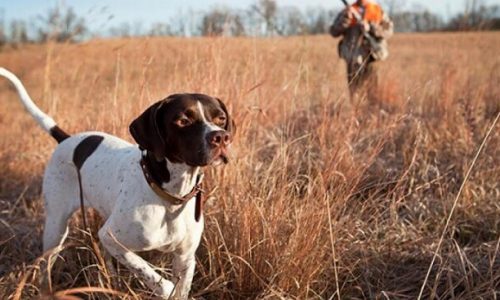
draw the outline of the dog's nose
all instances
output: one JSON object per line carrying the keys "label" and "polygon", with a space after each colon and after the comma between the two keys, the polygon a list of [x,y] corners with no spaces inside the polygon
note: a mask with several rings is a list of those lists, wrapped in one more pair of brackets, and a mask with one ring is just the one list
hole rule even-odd
{"label": "dog's nose", "polygon": [[208,132],[207,138],[206,136],[208,143],[213,147],[217,147],[230,145],[231,137],[229,133],[223,130],[218,130],[220,131],[213,131],[209,133]]}

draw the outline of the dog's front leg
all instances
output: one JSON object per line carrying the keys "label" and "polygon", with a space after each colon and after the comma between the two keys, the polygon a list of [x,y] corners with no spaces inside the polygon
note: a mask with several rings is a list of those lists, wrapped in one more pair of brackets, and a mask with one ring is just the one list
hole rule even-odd
{"label": "dog's front leg", "polygon": [[117,240],[115,238],[112,232],[105,226],[99,232],[99,237],[102,244],[111,255],[117,259],[120,263],[124,265],[146,283],[149,288],[157,295],[165,299],[169,299],[174,289],[174,284],[170,281],[165,279],[160,275],[142,258],[133,252],[127,249]]}
{"label": "dog's front leg", "polygon": [[178,279],[175,289],[174,295],[174,299],[187,299],[191,286],[193,278],[195,267],[195,255],[193,251],[188,253],[176,253],[173,260],[173,273],[174,277]]}

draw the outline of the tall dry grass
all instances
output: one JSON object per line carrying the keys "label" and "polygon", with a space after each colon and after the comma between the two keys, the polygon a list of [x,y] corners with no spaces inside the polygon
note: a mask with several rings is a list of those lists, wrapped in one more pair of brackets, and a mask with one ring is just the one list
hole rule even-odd
{"label": "tall dry grass", "polygon": [[[497,299],[500,295],[500,125],[494,126],[458,199],[457,194],[485,136],[500,111],[500,34],[459,34],[397,35],[391,41],[391,59],[378,67],[379,83],[372,94],[349,99],[343,62],[336,57],[336,42],[327,36],[265,39],[162,38],[98,41],[76,44],[29,46],[0,52],[0,64],[18,74],[38,104],[69,132],[92,130],[106,131],[129,140],[128,123],[151,103],[175,92],[200,92],[218,96],[227,103],[238,125],[232,162],[224,168],[206,170],[208,188],[215,190],[206,210],[205,232],[197,256],[197,267],[192,294],[208,299],[416,299],[421,290],[423,299]],[[70,238],[52,270],[51,290],[41,283],[41,234],[44,214],[40,192],[43,169],[55,144],[23,110],[13,90],[5,81],[0,81],[0,165],[0,296],[10,299],[55,295],[60,298],[87,294],[93,299],[123,298],[145,299],[150,296],[148,289],[125,269],[118,266],[119,278],[109,279],[97,242],[77,229],[81,227],[79,216],[72,219]],[[170,256],[152,251],[143,255],[168,276]],[[94,229],[98,227],[98,217],[91,217]],[[109,288],[124,294],[110,294]]]}

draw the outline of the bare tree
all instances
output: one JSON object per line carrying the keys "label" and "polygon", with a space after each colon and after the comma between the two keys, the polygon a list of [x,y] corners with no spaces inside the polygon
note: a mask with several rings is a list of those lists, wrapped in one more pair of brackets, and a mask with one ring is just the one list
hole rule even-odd
{"label": "bare tree", "polygon": [[132,29],[130,24],[126,22],[122,22],[120,25],[113,27],[112,26],[109,30],[109,32],[111,36],[120,37],[124,37],[124,38],[132,36]]}
{"label": "bare tree", "polygon": [[404,8],[405,1],[403,0],[383,0],[382,2],[386,8],[387,9],[387,13],[391,16],[398,12],[403,11],[405,7]]}
{"label": "bare tree", "polygon": [[428,10],[422,7],[415,7],[410,11],[400,11],[395,13],[390,17],[394,23],[395,31],[400,32],[427,32],[440,30],[444,27],[444,23],[441,18],[441,17],[428,11]]}
{"label": "bare tree", "polygon": [[[173,35],[180,36],[186,36],[190,30],[191,29],[190,18],[187,13],[181,10],[180,10],[171,18],[169,23],[172,31]],[[189,33],[192,34],[192,32]]]}
{"label": "bare tree", "polygon": [[26,43],[29,41],[27,31],[27,27],[25,21],[13,20],[10,25],[10,41],[13,45],[17,45]]}
{"label": "bare tree", "polygon": [[[246,35],[246,32],[243,21],[241,16],[237,14],[233,15],[230,23],[226,24],[229,25],[229,31],[232,36],[242,36]],[[226,31],[228,31],[227,28],[226,26]]]}
{"label": "bare tree", "polygon": [[0,8],[0,47],[1,47],[7,43],[7,38],[5,24],[4,13],[4,9]]}
{"label": "bare tree", "polygon": [[276,30],[275,26],[277,10],[277,5],[275,0],[258,0],[258,2],[251,6],[251,10],[256,13],[261,17],[264,22],[265,26],[265,31],[267,36],[271,36],[274,32]]}
{"label": "bare tree", "polygon": [[163,23],[154,23],[149,31],[148,35],[151,36],[172,36],[173,34],[172,30],[169,24]]}
{"label": "bare tree", "polygon": [[491,5],[489,6],[485,5],[485,1],[479,0],[464,0],[464,12],[459,14],[450,20],[448,27],[449,30],[487,30],[493,28],[495,23],[498,19],[499,5]]}
{"label": "bare tree", "polygon": [[305,20],[307,28],[307,34],[323,34],[327,33],[331,24],[338,12],[331,10],[326,10],[322,8],[318,7],[319,8],[310,8],[306,10],[305,16]]}
{"label": "bare tree", "polygon": [[4,27],[0,25],[0,47],[1,47],[6,44],[7,44],[7,37],[4,31]]}
{"label": "bare tree", "polygon": [[274,24],[275,31],[280,35],[290,36],[291,35],[303,34],[305,31],[305,24],[304,19],[300,10],[295,7],[281,7],[277,12]]}
{"label": "bare tree", "polygon": [[38,40],[42,42],[49,40],[54,40],[58,42],[75,41],[82,39],[87,30],[84,19],[80,17],[78,17],[72,8],[64,9],[60,7],[49,9],[46,16],[39,16]]}
{"label": "bare tree", "polygon": [[245,34],[245,30],[244,25],[241,18],[237,13],[233,12],[228,9],[220,8],[215,8],[210,11],[204,15],[201,24],[201,34],[205,36],[218,36],[222,35],[227,36],[240,36]]}

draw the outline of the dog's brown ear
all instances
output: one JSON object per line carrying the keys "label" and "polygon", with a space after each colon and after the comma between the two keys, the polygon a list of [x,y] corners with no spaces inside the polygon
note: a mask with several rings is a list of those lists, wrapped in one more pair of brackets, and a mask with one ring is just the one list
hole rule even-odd
{"label": "dog's brown ear", "polygon": [[134,139],[142,149],[152,152],[158,161],[162,160],[166,155],[166,134],[165,129],[161,125],[158,119],[161,115],[160,111],[166,107],[166,99],[155,103],[151,106],[130,124],[129,131]]}
{"label": "dog's brown ear", "polygon": [[225,105],[219,98],[215,98],[219,103],[221,107],[225,113],[227,118],[227,121],[224,129],[233,136],[235,135],[236,131],[236,125],[233,119],[234,118],[231,118]]}

